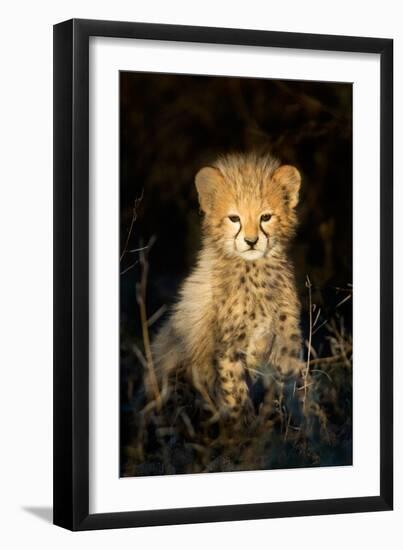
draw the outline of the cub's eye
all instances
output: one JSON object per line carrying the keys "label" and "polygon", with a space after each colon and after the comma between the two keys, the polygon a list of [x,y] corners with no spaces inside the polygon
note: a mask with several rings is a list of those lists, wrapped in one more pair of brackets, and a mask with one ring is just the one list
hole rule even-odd
{"label": "cub's eye", "polygon": [[240,221],[240,220],[239,216],[235,215],[230,215],[232,216],[229,216],[230,221],[234,223],[236,223]]}
{"label": "cub's eye", "polygon": [[271,219],[272,215],[270,214],[263,214],[261,217],[261,221],[263,222],[267,222]]}

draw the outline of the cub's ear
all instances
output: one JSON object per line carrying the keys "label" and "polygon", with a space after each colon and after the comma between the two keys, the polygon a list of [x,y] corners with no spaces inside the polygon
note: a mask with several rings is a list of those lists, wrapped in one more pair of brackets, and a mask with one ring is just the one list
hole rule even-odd
{"label": "cub's ear", "polygon": [[299,191],[301,183],[301,176],[298,170],[293,166],[288,165],[284,165],[276,169],[272,177],[272,181],[277,183],[279,187],[283,189],[286,201],[288,199],[288,203],[291,208],[295,208],[298,203],[299,195]]}
{"label": "cub's ear", "polygon": [[207,166],[203,168],[196,174],[195,183],[198,194],[200,206],[203,212],[207,213],[211,211],[217,189],[222,180],[222,176],[219,170],[216,168]]}

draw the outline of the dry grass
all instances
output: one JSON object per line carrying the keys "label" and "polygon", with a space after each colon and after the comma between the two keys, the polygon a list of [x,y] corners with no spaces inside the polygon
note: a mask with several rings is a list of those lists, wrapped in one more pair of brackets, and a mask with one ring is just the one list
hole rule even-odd
{"label": "dry grass", "polygon": [[[259,380],[251,389],[256,415],[245,425],[235,429],[215,409],[209,396],[198,392],[177,375],[158,384],[151,353],[149,327],[163,310],[147,317],[146,302],[147,279],[149,270],[148,255],[153,243],[153,238],[140,252],[141,277],[136,289],[142,332],[142,349],[138,346],[131,347],[142,372],[135,386],[130,389],[137,397],[131,412],[131,440],[123,451],[122,475],[127,476],[211,472],[347,464],[351,462],[351,406],[352,340],[344,326],[343,318],[336,315],[331,321],[322,321],[320,309],[312,303],[311,280],[307,277],[309,327],[306,345],[306,360],[300,376],[284,379],[273,365],[258,365],[257,370],[264,370],[271,378],[270,389],[264,390]],[[313,336],[318,329],[326,332],[328,355],[321,357],[312,345]],[[150,382],[151,392],[145,393],[143,382],[145,376]]]}

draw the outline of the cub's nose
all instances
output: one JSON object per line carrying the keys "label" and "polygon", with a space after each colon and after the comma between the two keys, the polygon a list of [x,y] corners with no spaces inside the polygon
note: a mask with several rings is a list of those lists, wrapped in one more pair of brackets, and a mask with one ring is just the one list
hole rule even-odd
{"label": "cub's nose", "polygon": [[244,241],[251,247],[252,247],[257,243],[258,239],[258,237],[244,237]]}

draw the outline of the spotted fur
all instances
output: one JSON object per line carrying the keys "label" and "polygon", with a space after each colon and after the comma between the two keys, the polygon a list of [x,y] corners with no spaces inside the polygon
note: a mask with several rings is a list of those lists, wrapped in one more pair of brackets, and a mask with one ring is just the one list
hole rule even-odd
{"label": "spotted fur", "polygon": [[170,317],[156,338],[152,348],[160,381],[181,372],[207,401],[222,414],[228,413],[232,417],[240,417],[252,410],[248,387],[260,375],[266,386],[270,387],[273,368],[284,377],[301,371],[301,338],[299,314],[300,308],[296,292],[292,265],[287,256],[287,246],[295,231],[297,220],[295,210],[298,200],[300,176],[296,168],[289,166],[281,166],[277,160],[269,156],[235,154],[219,158],[214,165],[201,169],[196,176],[196,185],[203,214],[203,244],[194,269],[181,288],[179,299]]}

